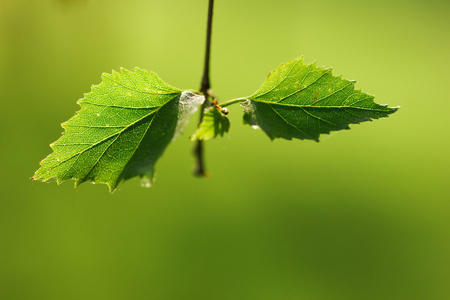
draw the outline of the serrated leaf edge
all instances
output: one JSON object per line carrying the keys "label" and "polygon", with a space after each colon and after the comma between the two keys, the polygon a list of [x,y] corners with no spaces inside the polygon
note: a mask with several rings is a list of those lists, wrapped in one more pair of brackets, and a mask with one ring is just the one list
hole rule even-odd
{"label": "serrated leaf edge", "polygon": [[[135,67],[134,72],[148,72],[150,76],[155,76],[157,80],[158,80],[172,89],[178,92],[164,93],[148,93],[151,94],[173,94],[175,95],[165,102],[156,109],[138,120],[128,125],[122,130],[111,135],[105,138],[100,141],[60,162],[51,169],[53,169],[61,164],[77,155],[79,155],[95,146],[116,136],[116,140],[120,135],[123,132],[131,126],[157,112],[165,105],[183,93],[189,91],[183,91],[168,84],[161,79],[155,72]],[[76,102],[81,108],[75,112],[74,116],[78,114],[83,108],[84,103],[94,105],[94,103],[86,102],[83,101],[94,89],[104,84],[105,78],[113,81],[118,84],[121,84],[110,77],[116,74],[132,73],[133,72],[121,66],[120,73],[114,70],[110,73],[102,73],[101,78],[103,79],[99,84],[91,85],[91,91],[83,94],[83,98],[81,98]],[[55,179],[58,186],[64,181],[75,180],[74,187],[75,188],[80,184],[84,182],[83,180],[88,176],[90,172],[95,166],[110,146],[110,144],[103,152],[100,157],[85,176],[81,179],[73,178],[62,180],[55,175],[44,180],[42,175],[38,175],[39,168],[31,179],[37,181],[46,182]],[[111,193],[115,190],[120,180],[120,175],[117,180],[113,183],[101,181],[91,183],[95,184],[98,183],[107,185]],[[57,141],[50,144],[51,150],[53,151],[38,163],[42,167],[44,161],[55,152],[54,145]],[[63,129],[66,129],[66,125],[67,121],[60,124]],[[144,134],[135,150],[138,148],[145,134]],[[147,132],[153,120],[152,119],[146,131]],[[130,109],[140,109],[134,107],[130,107]],[[135,152],[134,151],[129,160],[132,158]],[[144,107],[148,109],[152,107]],[[65,134],[65,130],[64,132],[61,134]]]}

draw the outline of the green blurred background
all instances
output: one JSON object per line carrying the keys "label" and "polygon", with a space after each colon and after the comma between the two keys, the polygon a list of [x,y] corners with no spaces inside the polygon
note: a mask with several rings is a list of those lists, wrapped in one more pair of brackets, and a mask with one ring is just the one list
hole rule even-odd
{"label": "green blurred background", "polygon": [[358,80],[357,88],[376,95],[376,102],[403,107],[389,118],[352,126],[351,130],[322,137],[322,142],[270,140],[263,133],[241,125],[242,111],[237,105],[230,108],[231,130],[227,137],[206,143],[206,161],[212,177],[203,180],[193,177],[192,143],[188,139],[197,121],[191,123],[185,135],[169,147],[157,165],[157,181],[152,189],[141,188],[137,179],[123,183],[112,196],[105,185],[84,184],[75,190],[71,181],[63,184],[32,182],[30,178],[63,130],[59,124],[71,117],[78,108],[76,100],[98,83],[102,72],[137,66],[157,72],[167,83],[183,89],[198,89],[201,76],[207,8],[207,1],[15,0],[0,0],[0,127],[1,133],[0,166],[0,299],[450,299],[450,144],[449,140],[450,78],[450,4],[446,1],[296,1],[216,0],[212,50],[212,86],[221,101],[252,94],[263,82],[268,72],[287,60],[303,55],[306,61],[335,68],[334,74]]}

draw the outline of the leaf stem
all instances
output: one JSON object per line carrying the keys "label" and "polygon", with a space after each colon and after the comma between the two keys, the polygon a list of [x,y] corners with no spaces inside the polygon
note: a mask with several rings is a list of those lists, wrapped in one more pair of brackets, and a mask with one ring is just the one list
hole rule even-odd
{"label": "leaf stem", "polygon": [[242,97],[243,98],[238,98],[230,100],[220,103],[218,104],[222,107],[224,107],[237,103],[242,102],[246,100],[248,100],[248,98]]}
{"label": "leaf stem", "polygon": [[[208,92],[210,88],[209,72],[210,68],[210,60],[211,38],[212,24],[213,10],[214,0],[209,0],[208,11],[207,25],[206,42],[205,55],[204,68],[200,91],[205,97],[205,101],[201,108],[199,124],[202,122],[204,111],[205,108],[211,106],[211,103],[208,98],[210,97]],[[198,176],[206,176],[206,170],[204,165],[203,148],[203,144],[201,140],[197,140],[196,145],[194,149],[194,154],[196,158],[197,162],[195,173]]]}

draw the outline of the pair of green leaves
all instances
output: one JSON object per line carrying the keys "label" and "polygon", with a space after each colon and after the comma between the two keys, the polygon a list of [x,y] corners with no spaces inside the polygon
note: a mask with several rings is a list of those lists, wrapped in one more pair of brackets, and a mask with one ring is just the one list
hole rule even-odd
{"label": "pair of green leaves", "polygon": [[[181,134],[189,118],[205,102],[205,97],[195,92],[179,90],[163,82],[155,73],[136,68],[133,72],[125,69],[111,74],[103,74],[101,83],[96,86],[79,101],[81,108],[74,117],[62,124],[65,131],[61,137],[51,145],[53,152],[43,160],[33,179],[45,181],[55,177],[58,183],[73,178],[78,186],[82,182],[106,183],[112,192],[121,181],[137,176],[141,177],[144,186],[150,186],[153,180],[155,163],[163,153],[168,144]],[[318,140],[320,134],[342,129],[349,129],[348,125],[387,116],[399,109],[373,103],[373,97],[354,89],[355,82],[331,75],[331,70],[311,64],[306,66],[300,58],[289,61],[271,72],[261,87],[251,96],[225,102],[223,106],[239,102],[244,110],[244,123],[263,130],[272,139],[279,138],[290,139],[294,138]],[[205,109],[202,121],[191,139],[207,140],[228,132],[230,125],[221,105],[214,105]]]}

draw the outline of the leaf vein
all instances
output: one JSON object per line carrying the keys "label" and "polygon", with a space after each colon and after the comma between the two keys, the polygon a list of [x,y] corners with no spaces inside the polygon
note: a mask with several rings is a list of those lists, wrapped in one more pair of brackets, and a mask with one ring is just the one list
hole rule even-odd
{"label": "leaf vein", "polygon": [[304,109],[306,108],[301,107],[302,110],[307,114],[316,119],[324,122],[334,126],[338,126],[337,125],[329,121],[323,119],[311,113],[306,110]]}
{"label": "leaf vein", "polygon": [[268,91],[264,92],[264,93],[257,96],[258,97],[264,96],[265,95],[271,92],[276,88],[282,84],[289,76],[292,71],[297,65],[299,62],[299,60],[297,60],[293,65],[292,67],[281,81],[275,85]]}
{"label": "leaf vein", "polygon": [[[337,90],[336,90],[329,94],[325,96],[320,99],[319,99],[312,104],[315,106],[317,106],[317,102],[318,104],[321,100],[322,101],[343,90],[347,87],[351,85],[353,83],[351,82],[350,82],[341,88]],[[339,100],[338,98],[337,100]]]}
{"label": "leaf vein", "polygon": [[56,165],[51,167],[53,169],[57,167],[63,163],[69,160],[77,155],[80,155],[86,151],[93,148],[94,146],[98,145],[107,140],[119,134],[120,134],[128,128],[151,115],[157,112],[162,107],[175,98],[176,97],[172,97],[157,109],[131,123],[126,127],[120,131],[113,134],[104,138],[104,139],[97,142],[77,153],[61,161]]}
{"label": "leaf vein", "polygon": [[[321,75],[316,79],[312,82],[303,88],[297,90],[290,94],[285,97],[282,98],[276,102],[271,102],[274,103],[281,103],[281,101],[283,101],[288,98],[308,88],[317,82],[324,76],[329,73],[328,72],[328,71]],[[303,83],[304,80],[302,80],[303,81],[299,84]],[[305,75],[304,79],[307,77]],[[307,73],[309,74],[311,71]]]}
{"label": "leaf vein", "polygon": [[277,111],[269,104],[268,106],[283,120],[289,125],[295,129],[299,132],[311,138],[312,138],[311,136],[302,130],[298,128],[294,125],[292,124],[288,121]]}

